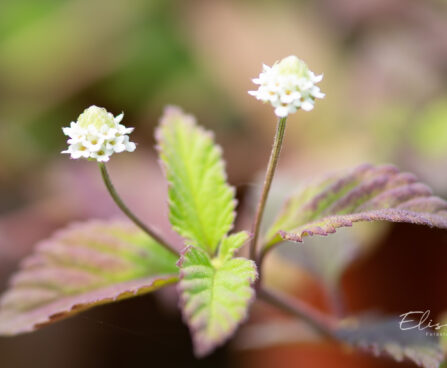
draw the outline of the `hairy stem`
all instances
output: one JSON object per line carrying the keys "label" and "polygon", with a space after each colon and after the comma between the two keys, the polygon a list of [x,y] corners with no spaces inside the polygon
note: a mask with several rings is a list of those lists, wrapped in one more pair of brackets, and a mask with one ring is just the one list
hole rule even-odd
{"label": "hairy stem", "polygon": [[276,169],[278,162],[283,141],[287,118],[280,118],[278,121],[274,141],[266,173],[261,196],[256,211],[252,232],[253,236],[250,245],[250,258],[255,260],[257,251],[257,245],[261,224],[266,203]]}
{"label": "hairy stem", "polygon": [[107,188],[109,193],[115,202],[118,206],[123,212],[133,222],[142,230],[146,233],[153,239],[163,246],[173,254],[178,255],[178,251],[170,245],[164,240],[152,229],[151,229],[140,220],[124,203],[118,194],[111,180],[106,167],[105,163],[99,163],[99,166],[104,183]]}
{"label": "hairy stem", "polygon": [[313,308],[303,303],[299,300],[292,299],[287,296],[277,293],[276,291],[270,290],[262,286],[258,291],[258,297],[268,303],[292,315],[301,319],[316,330],[319,333],[323,336],[331,340],[336,340],[335,331],[336,321]]}

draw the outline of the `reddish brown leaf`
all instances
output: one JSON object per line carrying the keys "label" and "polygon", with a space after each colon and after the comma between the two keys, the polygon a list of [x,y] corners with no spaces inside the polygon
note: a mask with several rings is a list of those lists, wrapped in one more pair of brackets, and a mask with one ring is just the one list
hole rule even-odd
{"label": "reddish brown leaf", "polygon": [[337,228],[351,226],[354,222],[367,221],[379,221],[404,222],[442,228],[447,228],[447,202],[440,198],[433,196],[430,187],[418,182],[415,176],[409,173],[401,173],[396,167],[389,165],[377,166],[363,165],[346,174],[337,175],[304,188],[300,191],[287,202],[278,218],[267,234],[266,245],[269,247],[281,241],[281,239],[297,242],[302,242],[304,236],[321,235],[327,235],[335,232]]}

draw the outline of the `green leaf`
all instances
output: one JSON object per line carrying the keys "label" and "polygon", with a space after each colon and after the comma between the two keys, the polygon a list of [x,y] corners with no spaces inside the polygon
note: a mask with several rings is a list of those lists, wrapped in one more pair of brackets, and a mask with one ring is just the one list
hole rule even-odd
{"label": "green leaf", "polygon": [[150,292],[178,280],[178,269],[175,264],[176,257],[133,225],[126,222],[91,221],[91,222],[73,225],[57,233],[49,239],[40,243],[33,254],[24,259],[20,269],[13,277],[7,290],[0,299],[0,335],[11,335],[27,332],[88,309],[94,306],[104,304]]}
{"label": "green leaf", "polygon": [[210,133],[197,126],[193,117],[185,114],[180,109],[173,107],[168,107],[165,112],[156,134],[160,156],[169,185],[169,193],[170,221],[174,229],[190,243],[206,250],[209,254],[213,254],[222,238],[231,229],[235,216],[235,208],[234,189],[226,183],[226,176],[220,147],[215,144]]}
{"label": "green leaf", "polygon": [[420,330],[417,328],[406,330],[400,329],[400,320],[392,318],[388,319],[365,321],[356,321],[354,325],[342,327],[336,332],[337,337],[341,340],[362,350],[373,354],[377,356],[382,355],[388,356],[399,362],[406,360],[410,360],[417,365],[424,368],[438,368],[444,358],[442,350],[437,339],[429,334],[424,330]]}
{"label": "green leaf", "polygon": [[246,318],[249,305],[254,298],[254,289],[250,286],[256,279],[257,275],[256,266],[254,262],[244,258],[238,258],[228,259],[223,262],[219,259],[211,260],[207,253],[199,248],[189,246],[184,251],[178,263],[180,270],[180,280],[178,287],[181,297],[182,314],[190,329],[194,343],[195,354],[199,357],[204,356],[226,341],[235,331],[238,325]]}
{"label": "green leaf", "polygon": [[250,238],[250,234],[246,231],[243,231],[227,236],[223,238],[219,248],[219,254],[218,256],[221,261],[226,261],[233,258],[235,252]]}
{"label": "green leaf", "polygon": [[267,233],[265,243],[267,248],[283,240],[302,242],[304,236],[319,235],[327,235],[335,232],[338,227],[352,226],[353,222],[366,221],[379,221],[404,222],[442,228],[447,228],[447,202],[440,198],[433,196],[430,188],[417,181],[416,177],[409,173],[401,173],[396,167],[389,165],[377,166],[363,165],[346,174],[340,174],[303,188],[287,202],[276,221]]}

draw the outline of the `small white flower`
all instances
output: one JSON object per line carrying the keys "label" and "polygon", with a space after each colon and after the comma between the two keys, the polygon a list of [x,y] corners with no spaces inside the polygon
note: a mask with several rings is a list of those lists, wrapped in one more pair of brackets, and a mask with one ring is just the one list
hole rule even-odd
{"label": "small white flower", "polygon": [[99,162],[108,162],[111,155],[114,153],[113,150],[107,149],[102,149],[96,152],[92,152],[90,155],[91,158],[95,159]]}
{"label": "small white flower", "polygon": [[260,85],[257,90],[247,92],[251,95],[264,102],[269,102],[275,109],[275,114],[279,117],[283,118],[295,112],[299,109],[307,111],[313,110],[315,99],[322,99],[325,95],[316,84],[322,80],[323,76],[314,74],[302,60],[293,55],[287,57],[276,63],[271,67],[263,65],[263,69],[258,78],[253,79],[253,83]]}
{"label": "small white flower", "polygon": [[63,151],[64,154],[68,154],[74,159],[84,158],[97,160],[99,162],[107,162],[112,154],[126,151],[133,152],[136,148],[135,143],[130,142],[128,134],[132,132],[134,128],[128,128],[121,124],[124,114],[121,114],[115,117],[105,109],[93,105],[86,109],[78,118],[77,122],[71,122],[70,126],[63,128],[63,133],[70,138],[67,141],[69,146],[67,150]]}
{"label": "small white flower", "polygon": [[125,145],[126,149],[126,151],[131,152],[135,151],[136,147],[136,144],[134,142],[130,142],[128,136],[124,136],[124,139],[123,144]]}
{"label": "small white flower", "polygon": [[124,143],[124,136],[120,136],[118,137],[114,137],[108,140],[106,147],[107,149],[112,150],[117,153],[118,153],[122,152],[126,150],[126,146]]}

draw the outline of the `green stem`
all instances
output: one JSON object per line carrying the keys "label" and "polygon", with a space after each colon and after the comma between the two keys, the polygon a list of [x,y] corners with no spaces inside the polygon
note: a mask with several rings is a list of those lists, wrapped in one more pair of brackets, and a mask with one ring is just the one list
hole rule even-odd
{"label": "green stem", "polygon": [[277,293],[276,291],[270,290],[264,287],[260,287],[258,291],[258,297],[268,303],[290,314],[303,320],[323,336],[331,340],[335,340],[337,339],[335,334],[336,324],[335,320],[321,313],[317,310],[303,303],[299,300],[294,300],[284,295]]}
{"label": "green stem", "polygon": [[153,230],[143,223],[124,203],[118,194],[111,180],[109,175],[105,164],[101,162],[99,166],[104,183],[107,188],[109,193],[115,202],[118,206],[123,212],[131,220],[142,230],[146,233],[153,239],[172,253],[176,255],[179,254],[177,250],[171,246],[164,240]]}
{"label": "green stem", "polygon": [[257,208],[254,222],[252,230],[252,239],[250,245],[250,258],[255,260],[257,251],[257,245],[259,234],[261,224],[266,203],[279,158],[284,136],[287,117],[278,120],[274,142],[269,161],[265,178],[262,193]]}

